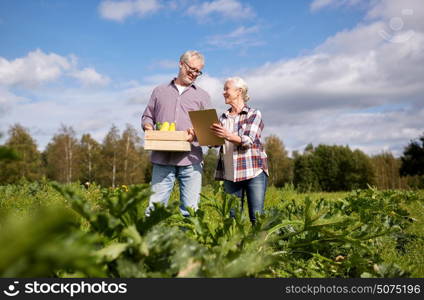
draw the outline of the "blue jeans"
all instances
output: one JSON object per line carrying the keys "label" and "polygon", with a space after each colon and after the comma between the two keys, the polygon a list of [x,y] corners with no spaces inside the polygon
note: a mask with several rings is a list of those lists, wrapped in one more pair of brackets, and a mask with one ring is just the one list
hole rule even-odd
{"label": "blue jeans", "polygon": [[178,180],[180,188],[180,211],[185,216],[190,216],[187,207],[197,210],[200,196],[201,187],[202,167],[200,163],[192,165],[184,166],[174,166],[154,164],[153,165],[151,188],[153,193],[150,197],[149,201],[149,205],[146,210],[146,215],[149,216],[151,211],[154,209],[154,203],[161,203],[166,207],[176,179]]}
{"label": "blue jeans", "polygon": [[224,180],[224,188],[227,193],[235,195],[242,199],[242,210],[243,208],[243,203],[244,193],[247,197],[248,208],[250,221],[254,224],[256,223],[256,219],[255,212],[263,213],[264,202],[268,178],[265,172],[261,172],[258,176],[250,179],[237,182],[227,181],[229,180]]}

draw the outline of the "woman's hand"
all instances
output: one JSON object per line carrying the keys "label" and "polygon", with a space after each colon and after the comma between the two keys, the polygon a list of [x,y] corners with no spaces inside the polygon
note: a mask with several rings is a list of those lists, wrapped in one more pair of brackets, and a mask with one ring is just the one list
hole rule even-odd
{"label": "woman's hand", "polygon": [[221,125],[216,123],[214,123],[210,128],[213,133],[218,137],[226,139],[228,139],[231,134],[230,132]]}
{"label": "woman's hand", "polygon": [[232,143],[237,145],[241,144],[241,139],[238,135],[231,132],[225,128],[221,125],[216,123],[214,123],[210,128],[213,133],[218,137],[222,138]]}

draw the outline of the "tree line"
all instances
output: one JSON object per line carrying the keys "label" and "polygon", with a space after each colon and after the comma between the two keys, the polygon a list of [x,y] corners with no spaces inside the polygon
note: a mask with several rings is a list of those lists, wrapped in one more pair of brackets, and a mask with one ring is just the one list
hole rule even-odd
{"label": "tree line", "polygon": [[[290,183],[299,191],[307,192],[314,191],[345,191],[372,186],[382,189],[412,189],[424,188],[424,135],[416,141],[412,141],[405,148],[402,156],[398,159],[391,152],[383,152],[373,156],[369,156],[360,150],[351,150],[349,146],[329,145],[319,145],[315,147],[311,144],[307,145],[302,153],[295,151],[289,156],[282,140],[274,135],[265,138],[264,144],[268,159],[270,173],[269,178],[269,184],[280,188]],[[205,158],[205,166],[216,160],[217,152],[210,148]],[[211,184],[213,172],[206,167],[205,172],[205,181]]]}
{"label": "tree line", "polygon": [[[151,182],[151,172],[150,153],[144,150],[139,131],[128,124],[123,132],[113,125],[100,143],[89,134],[83,134],[79,140],[72,127],[62,125],[42,152],[38,150],[36,142],[31,136],[29,130],[18,124],[9,127],[8,137],[4,145],[0,146],[0,184],[16,183],[24,178],[29,181],[36,181],[44,178],[64,183],[76,182],[85,183],[94,183],[110,187]],[[348,146],[330,145],[307,146],[302,153],[295,151],[289,156],[282,140],[274,135],[265,138],[265,150],[268,156],[270,173],[269,184],[280,188],[291,183],[298,191],[338,191],[365,188],[369,185],[382,189],[424,188],[424,135],[417,141],[413,141],[407,145],[401,158],[396,158],[388,151],[371,157],[359,150],[352,150]],[[203,184],[207,185],[215,182],[213,177],[217,159],[217,150],[212,148],[205,153]]]}
{"label": "tree line", "polygon": [[271,169],[282,167],[287,169],[287,173],[275,172],[269,177],[274,186],[282,186],[287,183],[293,183],[298,190],[305,191],[336,191],[349,190],[371,186],[375,186],[380,189],[397,189],[424,188],[424,135],[417,141],[413,141],[405,147],[403,154],[400,158],[395,158],[391,152],[383,152],[373,156],[369,156],[360,150],[352,150],[347,146],[331,145],[319,145],[315,147],[311,144],[307,145],[302,153],[294,151],[291,158],[288,157],[281,140],[274,136],[266,137],[265,147],[270,161]]}
{"label": "tree line", "polygon": [[24,178],[29,181],[35,181],[44,178],[64,183],[76,182],[87,183],[95,182],[100,185],[113,187],[139,183],[150,182],[151,170],[148,152],[141,147],[141,139],[136,130],[129,124],[121,134],[116,126],[113,125],[101,143],[97,142],[90,134],[83,134],[81,138],[77,139],[76,134],[72,127],[62,126],[42,152],[38,151],[36,143],[27,129],[17,123],[8,130],[9,136],[2,148],[13,152],[15,159],[4,159],[0,161],[0,184],[14,183]]}

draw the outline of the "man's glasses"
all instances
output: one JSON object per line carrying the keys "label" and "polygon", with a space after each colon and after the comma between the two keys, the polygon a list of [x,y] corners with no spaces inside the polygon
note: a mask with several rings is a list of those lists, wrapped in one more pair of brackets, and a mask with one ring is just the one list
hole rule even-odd
{"label": "man's glasses", "polygon": [[187,71],[188,71],[193,74],[197,76],[201,76],[203,74],[202,71],[196,69],[191,67],[192,66],[190,66],[185,62],[183,62],[186,67]]}

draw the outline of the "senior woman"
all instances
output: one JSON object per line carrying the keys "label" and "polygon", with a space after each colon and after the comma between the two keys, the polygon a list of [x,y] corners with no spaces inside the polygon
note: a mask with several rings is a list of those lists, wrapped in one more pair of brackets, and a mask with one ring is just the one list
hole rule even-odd
{"label": "senior woman", "polygon": [[264,127],[260,111],[245,105],[249,98],[247,85],[244,80],[238,77],[231,77],[226,80],[223,94],[226,104],[230,105],[230,108],[220,116],[220,124],[212,124],[211,129],[215,135],[225,139],[224,145],[220,147],[219,156],[215,177],[218,180],[224,180],[224,188],[226,192],[237,196],[242,199],[246,193],[250,220],[253,224],[257,223],[255,214],[263,212],[265,194],[269,173],[268,175],[267,156],[261,141],[261,133]]}

